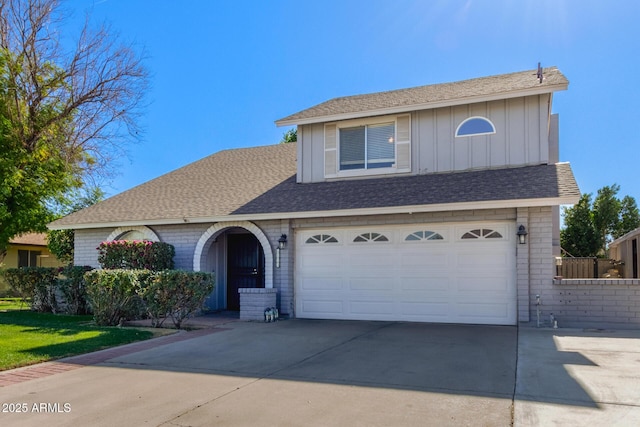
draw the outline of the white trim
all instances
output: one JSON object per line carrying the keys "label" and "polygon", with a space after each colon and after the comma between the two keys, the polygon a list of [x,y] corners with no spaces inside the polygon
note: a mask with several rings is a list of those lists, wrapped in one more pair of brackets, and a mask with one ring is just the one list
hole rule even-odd
{"label": "white trim", "polygon": [[[487,135],[496,134],[496,128],[492,121],[488,118],[483,116],[472,116],[462,121],[457,127],[454,134],[455,138],[460,138]],[[492,126],[492,131],[488,132],[484,132],[469,134],[460,135],[458,134],[461,127],[467,122],[475,119],[479,119],[487,122]]]}
{"label": "white trim", "polygon": [[472,103],[484,102],[536,95],[544,94],[567,89],[569,84],[557,84],[517,91],[490,95],[472,96],[440,101],[377,109],[365,111],[361,111],[320,116],[301,119],[279,120],[274,122],[278,127],[294,125],[300,125],[362,118],[370,116],[405,113],[422,110],[461,105]]}
{"label": "white trim", "polygon": [[252,221],[330,217],[351,216],[376,215],[411,213],[449,211],[511,208],[538,207],[576,204],[579,200],[579,196],[571,197],[544,198],[528,199],[451,203],[375,208],[370,208],[318,211],[283,212],[259,214],[231,215],[191,218],[165,219],[123,221],[118,223],[96,223],[74,224],[52,227],[48,227],[52,230],[109,228],[107,227],[146,225],[172,225],[188,223],[205,223],[231,221]]}
{"label": "white trim", "polygon": [[153,230],[146,226],[140,225],[133,226],[125,226],[116,228],[107,238],[106,241],[112,241],[116,239],[126,233],[132,231],[136,231],[142,233],[145,237],[146,240],[155,241],[160,241],[160,239],[156,233]]}
{"label": "white trim", "polygon": [[273,259],[273,254],[271,246],[267,237],[260,228],[251,222],[247,221],[229,221],[225,222],[219,222],[208,228],[201,236],[198,241],[194,252],[193,263],[193,271],[201,271],[201,261],[205,244],[213,237],[228,228],[235,227],[243,228],[251,232],[258,240],[263,248],[265,260],[265,288],[273,288],[274,278]]}

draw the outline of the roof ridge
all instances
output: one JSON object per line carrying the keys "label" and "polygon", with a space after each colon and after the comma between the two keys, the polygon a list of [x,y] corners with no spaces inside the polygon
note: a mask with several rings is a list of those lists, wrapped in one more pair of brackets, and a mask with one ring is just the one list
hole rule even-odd
{"label": "roof ridge", "polygon": [[528,95],[547,93],[566,89],[568,81],[556,66],[542,68],[544,80],[540,82],[537,69],[472,78],[464,80],[446,82],[375,92],[336,97],[310,107],[275,121],[278,126],[315,123],[364,117],[374,115],[405,113],[417,109],[436,108],[457,105],[461,103],[478,102]]}

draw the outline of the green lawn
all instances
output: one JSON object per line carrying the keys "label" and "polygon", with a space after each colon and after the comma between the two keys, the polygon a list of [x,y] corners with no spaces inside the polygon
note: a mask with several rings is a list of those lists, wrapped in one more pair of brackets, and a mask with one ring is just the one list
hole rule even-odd
{"label": "green lawn", "polygon": [[4,312],[0,311],[0,371],[64,357],[86,353],[106,348],[151,338],[156,334],[167,333],[160,330],[151,331],[143,328],[99,327],[92,325],[92,316],[81,316],[59,315],[32,312],[27,310],[10,310]]}
{"label": "green lawn", "polygon": [[29,303],[23,303],[20,298],[0,298],[0,312],[8,310],[29,310],[30,308]]}

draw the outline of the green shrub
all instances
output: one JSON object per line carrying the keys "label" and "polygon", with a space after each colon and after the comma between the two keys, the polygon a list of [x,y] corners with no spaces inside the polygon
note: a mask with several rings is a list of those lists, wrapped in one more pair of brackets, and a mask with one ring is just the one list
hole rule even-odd
{"label": "green shrub", "polygon": [[103,269],[143,269],[156,271],[172,269],[174,265],[173,258],[175,254],[175,250],[172,245],[162,242],[140,241],[121,241],[106,241],[99,244],[98,251],[98,261]]}
{"label": "green shrub", "polygon": [[50,252],[59,260],[66,263],[72,263],[74,256],[74,246],[75,230],[50,230],[47,236],[47,246]]}
{"label": "green shrub", "polygon": [[144,313],[139,293],[141,288],[145,287],[149,277],[153,273],[148,270],[119,270],[95,270],[85,273],[86,293],[97,324],[112,326],[120,324],[124,320],[128,320],[138,318]]}
{"label": "green shrub", "polygon": [[155,273],[149,277],[147,285],[140,288],[140,293],[147,311],[152,320],[152,325],[159,328],[167,317],[171,318],[176,328],[180,328],[183,321],[195,312],[203,308],[204,300],[214,289],[214,277],[211,273],[181,271],[177,270],[168,270]]}
{"label": "green shrub", "polygon": [[0,298],[18,298],[20,297],[18,293],[10,287],[3,275],[2,276],[1,272],[5,270],[0,270],[0,294]]}
{"label": "green shrub", "polygon": [[67,266],[60,271],[57,282],[57,286],[65,301],[64,311],[68,314],[81,315],[90,314],[90,307],[87,299],[86,284],[84,278],[85,273],[94,269],[89,266]]}
{"label": "green shrub", "polygon": [[0,271],[0,272],[13,291],[25,302],[30,299],[32,310],[40,312],[51,312],[55,313],[59,310],[56,298],[56,277],[58,273],[58,268],[32,267],[22,267],[20,268],[12,268]]}

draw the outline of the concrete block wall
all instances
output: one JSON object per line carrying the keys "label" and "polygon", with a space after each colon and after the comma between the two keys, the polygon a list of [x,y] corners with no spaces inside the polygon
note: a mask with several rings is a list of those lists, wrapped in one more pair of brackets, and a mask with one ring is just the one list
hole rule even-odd
{"label": "concrete block wall", "polygon": [[559,327],[618,328],[640,328],[640,280],[636,279],[562,279],[560,280],[550,280],[553,291],[551,297],[543,305],[544,321],[552,312],[558,321]]}
{"label": "concrete block wall", "polygon": [[264,320],[264,313],[267,308],[276,307],[276,303],[277,289],[273,288],[241,288],[238,290],[240,297],[240,320],[253,321],[260,321]]}
{"label": "concrete block wall", "polygon": [[74,265],[87,265],[95,268],[99,268],[98,257],[98,253],[97,249],[100,243],[106,240],[114,229],[115,228],[102,228],[98,229],[81,229],[75,231],[74,246]]}
{"label": "concrete block wall", "polygon": [[[149,227],[157,234],[161,241],[168,243],[174,246],[175,250],[175,255],[174,260],[176,269],[193,270],[193,254],[198,240],[204,231],[208,228],[209,224],[187,224],[185,225],[170,225]],[[116,228],[106,228],[83,230],[76,230],[74,246],[74,264],[79,265],[90,265],[94,267],[99,268],[97,248],[101,242],[106,240]]]}
{"label": "concrete block wall", "polygon": [[[517,297],[517,304],[518,322],[529,322],[529,309],[530,299],[529,295],[530,283],[529,259],[530,253],[529,249],[530,243],[529,239],[526,244],[517,244],[516,249],[516,275]],[[528,208],[517,208],[516,228],[523,224],[529,230],[529,212]]]}
{"label": "concrete block wall", "polygon": [[529,255],[528,267],[529,283],[529,292],[528,296],[529,304],[529,321],[536,321],[536,295],[540,295],[542,302],[547,301],[553,298],[554,291],[551,283],[554,273],[555,264],[554,263],[552,243],[553,239],[553,228],[552,211],[551,207],[537,207],[533,208],[528,208],[528,230],[527,243]]}
{"label": "concrete block wall", "polygon": [[[273,254],[273,287],[278,290],[277,296],[276,305],[282,315],[293,315],[293,256],[294,250],[293,233],[291,229],[289,220],[273,220],[271,221],[255,221],[254,224],[260,228],[269,240]],[[287,243],[286,248],[280,251],[280,266],[276,267],[276,262],[278,241],[283,234],[287,235]]]}
{"label": "concrete block wall", "polygon": [[176,269],[189,270],[193,270],[193,259],[196,245],[200,237],[207,229],[212,224],[186,224],[184,225],[173,225],[155,226],[151,227],[159,237],[161,241],[168,243],[174,246],[175,250],[175,255],[174,260]]}

